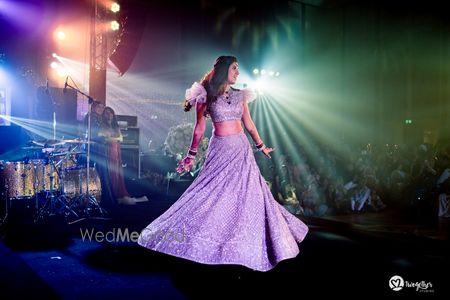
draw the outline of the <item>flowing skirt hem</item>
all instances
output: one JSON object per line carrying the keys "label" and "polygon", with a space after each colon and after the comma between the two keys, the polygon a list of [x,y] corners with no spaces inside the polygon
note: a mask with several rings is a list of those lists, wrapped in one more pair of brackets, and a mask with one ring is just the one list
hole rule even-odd
{"label": "flowing skirt hem", "polygon": [[[165,247],[162,249],[157,246],[149,246],[143,241],[142,234],[137,243],[144,248],[175,257],[188,260],[199,263],[209,265],[238,265],[243,266],[256,271],[265,272],[269,271],[275,267],[278,263],[284,260],[295,258],[300,252],[298,247],[289,251],[278,257],[272,262],[263,264],[250,263],[247,257],[240,257],[241,259],[236,257],[232,258],[217,258],[217,253],[216,248],[208,247],[212,255],[216,256],[214,260],[206,258],[208,255],[201,257],[193,255],[189,255],[186,250],[194,248],[188,247],[184,247],[184,251],[180,251],[180,248],[172,247],[173,248]],[[200,240],[204,241],[203,239]]]}

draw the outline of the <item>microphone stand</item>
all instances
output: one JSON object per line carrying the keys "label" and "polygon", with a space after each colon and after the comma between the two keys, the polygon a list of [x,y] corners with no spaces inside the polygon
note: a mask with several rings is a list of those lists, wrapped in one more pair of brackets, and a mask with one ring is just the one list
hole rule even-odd
{"label": "microphone stand", "polygon": [[[90,212],[88,210],[97,209],[103,217],[108,213],[102,208],[99,204],[95,196],[90,194],[89,186],[90,178],[90,156],[91,134],[91,126],[92,104],[96,101],[89,95],[81,91],[77,88],[71,85],[66,81],[64,89],[69,88],[74,90],[78,93],[84,96],[88,99],[88,121],[87,144],[86,167],[86,195],[87,205],[84,209],[85,216],[90,217]],[[80,195],[80,201],[79,203],[83,204],[83,200],[84,198],[82,192]],[[80,191],[82,184],[80,181]],[[92,205],[94,207],[89,207]],[[74,223],[78,221],[72,222]]]}
{"label": "microphone stand", "polygon": [[[56,141],[56,103],[53,97],[49,88],[49,82],[47,77],[46,83],[46,87],[45,91],[52,103],[53,113],[53,141]],[[38,209],[38,198],[36,193],[35,206],[35,208]],[[52,181],[51,184],[53,184]],[[53,192],[52,190],[51,192]]]}
{"label": "microphone stand", "polygon": [[56,112],[53,112],[53,140],[56,140]]}

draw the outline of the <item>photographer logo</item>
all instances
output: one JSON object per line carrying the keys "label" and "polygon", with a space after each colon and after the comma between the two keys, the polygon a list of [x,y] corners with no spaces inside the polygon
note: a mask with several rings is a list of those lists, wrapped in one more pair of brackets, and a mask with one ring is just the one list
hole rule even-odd
{"label": "photographer logo", "polygon": [[399,291],[403,289],[408,289],[415,290],[415,292],[428,293],[433,293],[434,291],[432,282],[427,282],[423,280],[421,281],[410,281],[404,280],[401,276],[397,275],[393,275],[389,280],[389,287],[394,291]]}
{"label": "photographer logo", "polygon": [[389,284],[390,288],[394,291],[400,291],[404,286],[404,281],[402,277],[397,275],[394,276],[389,279]]}

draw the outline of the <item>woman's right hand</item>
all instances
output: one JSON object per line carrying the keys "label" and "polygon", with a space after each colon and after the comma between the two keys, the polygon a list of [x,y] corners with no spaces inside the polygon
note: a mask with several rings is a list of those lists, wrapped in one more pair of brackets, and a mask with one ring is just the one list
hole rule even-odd
{"label": "woman's right hand", "polygon": [[269,158],[271,158],[271,157],[270,153],[274,151],[274,149],[273,148],[265,147],[262,151],[265,156]]}
{"label": "woman's right hand", "polygon": [[182,173],[189,172],[192,167],[194,163],[194,159],[192,158],[186,157],[179,161],[177,166],[176,171],[181,174]]}

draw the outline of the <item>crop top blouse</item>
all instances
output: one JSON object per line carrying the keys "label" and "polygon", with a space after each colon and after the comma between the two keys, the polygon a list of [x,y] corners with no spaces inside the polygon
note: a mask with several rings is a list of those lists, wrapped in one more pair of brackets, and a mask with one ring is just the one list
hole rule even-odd
{"label": "crop top blouse", "polygon": [[[229,91],[218,97],[216,101],[212,102],[209,108],[209,113],[213,122],[222,122],[232,120],[241,120],[243,113],[243,101],[252,102],[256,97],[254,92],[248,88],[240,90],[231,88]],[[197,103],[206,103],[206,91],[202,85],[196,82],[195,82],[190,89],[186,90],[186,98],[193,107]]]}

